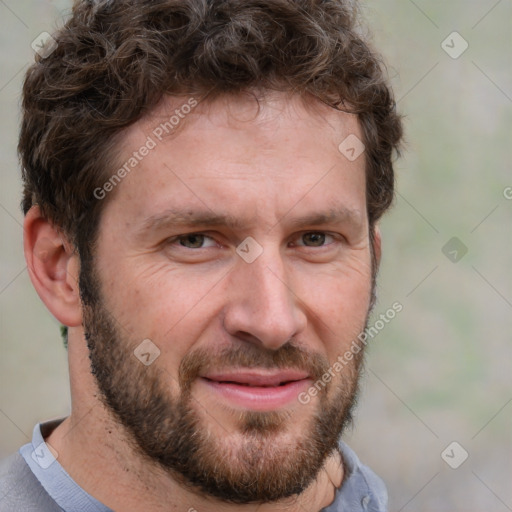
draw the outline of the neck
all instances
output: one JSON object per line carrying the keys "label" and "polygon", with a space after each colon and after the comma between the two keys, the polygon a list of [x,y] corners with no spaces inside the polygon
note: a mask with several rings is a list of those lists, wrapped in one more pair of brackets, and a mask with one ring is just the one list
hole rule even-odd
{"label": "neck", "polygon": [[211,512],[265,512],[284,511],[288,512],[319,511],[334,500],[336,490],[341,484],[343,476],[341,457],[337,451],[329,457],[315,480],[302,494],[273,503],[240,505],[224,502],[201,494],[177,482],[170,474],[137,453],[124,431],[112,418],[105,414],[104,405],[98,404],[76,414],[72,414],[52,432],[46,441],[57,450],[59,462],[78,485],[87,492],[113,510],[144,510],[148,512],[192,511]]}

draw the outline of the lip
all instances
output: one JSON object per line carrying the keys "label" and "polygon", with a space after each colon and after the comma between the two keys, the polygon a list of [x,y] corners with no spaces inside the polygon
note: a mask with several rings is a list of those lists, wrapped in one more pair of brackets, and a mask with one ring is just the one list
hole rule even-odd
{"label": "lip", "polygon": [[298,370],[259,371],[242,369],[236,371],[211,373],[199,379],[208,389],[222,399],[239,408],[257,411],[269,411],[284,407],[297,400],[298,394],[310,384],[311,380],[307,373]]}

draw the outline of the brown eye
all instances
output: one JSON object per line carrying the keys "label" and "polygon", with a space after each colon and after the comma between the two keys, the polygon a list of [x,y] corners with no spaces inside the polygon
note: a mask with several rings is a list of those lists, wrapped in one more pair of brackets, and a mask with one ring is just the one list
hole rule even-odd
{"label": "brown eye", "polygon": [[205,235],[199,234],[191,234],[180,237],[179,242],[181,246],[194,249],[198,248],[202,248],[205,240],[206,239]]}
{"label": "brown eye", "polygon": [[310,233],[305,233],[302,237],[302,241],[304,245],[312,247],[316,247],[323,246],[326,241],[326,234],[319,232],[312,232]]}

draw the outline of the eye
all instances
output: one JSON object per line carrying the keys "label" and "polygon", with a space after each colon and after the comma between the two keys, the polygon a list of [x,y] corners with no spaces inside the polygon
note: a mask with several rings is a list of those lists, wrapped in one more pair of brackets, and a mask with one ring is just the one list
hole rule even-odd
{"label": "eye", "polygon": [[191,249],[198,249],[216,246],[215,242],[212,238],[200,233],[190,233],[192,234],[181,235],[175,239],[179,244],[180,246]]}
{"label": "eye", "polygon": [[309,232],[301,235],[298,241],[297,245],[301,246],[312,247],[320,247],[331,244],[334,240],[333,236],[323,232]]}

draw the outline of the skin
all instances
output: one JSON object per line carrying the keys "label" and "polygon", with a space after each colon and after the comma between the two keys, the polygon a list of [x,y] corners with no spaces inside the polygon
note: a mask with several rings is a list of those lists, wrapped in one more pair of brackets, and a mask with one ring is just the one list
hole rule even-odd
{"label": "skin", "polygon": [[[177,134],[160,142],[110,194],[102,216],[95,259],[108,311],[125,336],[133,340],[152,339],[162,352],[154,364],[165,371],[170,393],[178,394],[178,366],[189,352],[206,347],[217,350],[241,343],[276,351],[291,339],[304,349],[334,363],[364,327],[371,296],[371,260],[365,190],[364,155],[351,163],[339,152],[338,145],[351,133],[362,139],[357,117],[331,109],[310,98],[308,106],[298,97],[274,92],[261,101],[259,113],[252,98],[230,96],[199,105],[190,113]],[[72,402],[71,415],[47,438],[63,467],[81,487],[114,510],[187,511],[193,506],[198,512],[319,510],[331,503],[344,474],[339,455],[331,455],[313,483],[302,494],[271,504],[232,505],[195,492],[132,449],[129,436],[102,401],[90,365],[82,321],[82,312],[77,281],[81,262],[63,234],[42,217],[36,205],[28,213],[25,220],[25,252],[32,283],[51,313],[69,329],[69,359]],[[192,389],[198,413],[211,434],[221,439],[229,433],[233,449],[243,441],[236,418],[240,409],[197,382]],[[165,98],[155,110],[125,131],[119,151],[120,166],[142,145],[155,127],[187,100]],[[236,226],[180,225],[174,221],[148,228],[147,219],[164,215],[173,209],[229,216],[237,220]],[[276,433],[275,443],[292,446],[318,407],[318,396],[305,406],[296,401],[285,406],[289,417],[284,429]],[[253,263],[247,263],[234,250],[248,235],[255,239],[264,251]],[[207,234],[204,248],[185,247],[173,237],[189,233]],[[310,232],[328,234],[323,246],[307,246]],[[325,221],[309,218],[334,211],[345,214]],[[375,255],[380,259],[380,234],[376,231]]]}

